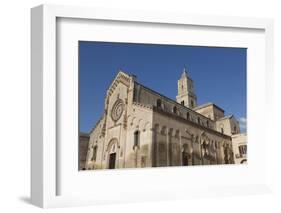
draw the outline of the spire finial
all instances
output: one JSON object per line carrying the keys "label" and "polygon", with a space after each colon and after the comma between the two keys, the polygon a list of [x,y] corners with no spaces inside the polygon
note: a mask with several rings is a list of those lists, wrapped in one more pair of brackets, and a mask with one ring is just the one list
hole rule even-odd
{"label": "spire finial", "polygon": [[181,77],[181,78],[186,77],[188,76],[187,71],[186,65],[185,67],[184,65],[183,71]]}

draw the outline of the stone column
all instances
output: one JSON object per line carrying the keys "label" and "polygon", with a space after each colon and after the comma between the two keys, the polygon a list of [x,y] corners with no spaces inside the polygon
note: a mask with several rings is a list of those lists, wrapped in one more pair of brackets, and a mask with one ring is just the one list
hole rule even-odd
{"label": "stone column", "polygon": [[159,125],[155,125],[153,129],[152,130],[152,147],[151,151],[153,152],[151,152],[152,156],[151,157],[152,161],[152,165],[153,167],[157,167],[158,163],[158,155],[157,151],[158,151],[157,141],[158,137],[157,138],[159,127]]}

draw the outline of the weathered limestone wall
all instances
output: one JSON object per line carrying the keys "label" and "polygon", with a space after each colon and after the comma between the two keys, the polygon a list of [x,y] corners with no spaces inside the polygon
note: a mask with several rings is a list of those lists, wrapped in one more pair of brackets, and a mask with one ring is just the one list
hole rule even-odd
{"label": "weathered limestone wall", "polygon": [[217,133],[210,129],[204,128],[186,121],[179,117],[177,118],[173,115],[168,116],[165,111],[156,110],[153,115],[153,131],[154,129],[153,145],[154,151],[153,166],[171,166],[194,165],[226,164],[230,163],[234,163],[232,149],[231,137]]}
{"label": "weathered limestone wall", "polygon": [[128,100],[128,96],[129,90],[127,82],[116,80],[118,81],[114,81],[108,93],[106,101],[106,125],[105,140],[103,149],[102,160],[102,164],[101,168],[106,169],[104,168],[109,168],[109,160],[110,154],[116,154],[115,168],[123,168],[124,164],[124,146],[126,142],[126,133]]}
{"label": "weathered limestone wall", "polygon": [[222,132],[222,128],[223,129],[223,133],[230,136],[234,134],[239,134],[240,132],[239,122],[236,120],[234,116],[232,116],[228,118],[223,118],[219,120],[216,121],[216,127],[217,131]]}
{"label": "weathered limestone wall", "polygon": [[79,170],[84,170],[86,167],[86,161],[88,150],[89,139],[89,135],[82,133],[80,133],[79,136]]}
{"label": "weathered limestone wall", "polygon": [[211,104],[201,108],[195,109],[196,111],[197,112],[215,121],[216,120],[220,118],[224,117],[224,112],[216,107],[212,104]]}
{"label": "weathered limestone wall", "polygon": [[[95,127],[93,129],[89,136],[89,140],[88,151],[86,160],[86,164],[85,168],[88,169],[93,169],[93,168],[97,169],[101,168],[101,161],[102,155],[101,157],[102,152],[101,151],[104,141],[104,130],[105,132],[104,126],[105,128],[104,123],[105,121],[103,117],[102,117],[97,123]],[[94,155],[94,149],[97,149],[95,158]]]}
{"label": "weathered limestone wall", "polygon": [[[129,89],[131,82],[130,77],[126,74],[119,72],[107,91],[107,95],[105,99],[105,108],[103,118],[94,129],[90,135],[90,141],[87,160],[87,169],[105,169],[109,167],[109,158],[111,154],[115,154],[116,159],[114,165],[115,168],[123,168],[125,159],[124,158],[124,150],[126,139],[127,113],[128,103]],[[97,146],[97,150],[93,149]]]}
{"label": "weathered limestone wall", "polygon": [[[126,138],[126,146],[125,150],[126,150],[125,156],[126,160],[124,167],[128,168],[151,167],[152,163],[151,164],[152,140],[152,131],[151,127],[152,121],[152,109],[148,107],[139,105],[140,104],[132,103],[132,111],[128,117],[128,122]],[[139,135],[139,142],[137,146],[135,146],[135,140],[134,135],[137,131]]]}
{"label": "weathered limestone wall", "polygon": [[[246,133],[241,133],[243,134],[237,134],[232,136],[233,150],[234,154],[235,164],[240,164],[247,163],[247,137]],[[242,154],[239,149],[239,146],[241,150],[242,148]]]}

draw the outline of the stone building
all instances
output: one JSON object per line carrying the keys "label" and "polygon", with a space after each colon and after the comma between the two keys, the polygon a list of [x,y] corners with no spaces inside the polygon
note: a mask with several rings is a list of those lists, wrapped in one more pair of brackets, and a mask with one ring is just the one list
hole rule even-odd
{"label": "stone building", "polygon": [[86,159],[89,143],[89,138],[90,138],[88,134],[86,133],[82,133],[82,131],[79,135],[79,170],[85,170],[86,166]]}
{"label": "stone building", "polygon": [[86,169],[105,169],[180,166],[223,164],[234,164],[234,159],[232,143],[232,135],[240,133],[239,124],[234,116],[225,116],[224,110],[212,103],[197,106],[197,98],[192,80],[184,69],[182,74],[178,82],[178,94],[175,101],[139,83],[134,75],[129,75],[122,71],[119,72],[111,84],[107,91],[104,103],[104,112],[100,119],[90,133],[90,137],[86,162]]}
{"label": "stone building", "polygon": [[247,137],[245,133],[240,133],[242,134],[237,134],[232,136],[233,149],[234,155],[235,164],[246,164],[247,162]]}

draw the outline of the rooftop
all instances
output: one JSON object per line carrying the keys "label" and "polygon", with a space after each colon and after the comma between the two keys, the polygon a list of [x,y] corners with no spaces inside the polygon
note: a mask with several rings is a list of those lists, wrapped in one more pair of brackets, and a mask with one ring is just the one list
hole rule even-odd
{"label": "rooftop", "polygon": [[138,84],[145,89],[146,89],[155,94],[164,98],[168,101],[178,106],[179,107],[187,109],[192,112],[194,112],[194,113],[203,117],[208,120],[212,121],[211,119],[205,116],[200,113],[196,112],[195,110],[185,106],[166,96],[161,94],[158,92],[148,87],[143,85],[143,84],[138,83],[140,82],[135,82]]}
{"label": "rooftop", "polygon": [[209,106],[213,106],[223,112],[224,112],[224,110],[216,105],[216,104],[209,102],[198,106],[194,108],[194,110],[198,110]]}
{"label": "rooftop", "polygon": [[89,134],[84,132],[79,132],[79,136],[85,137],[89,137]]}
{"label": "rooftop", "polygon": [[229,118],[233,117],[233,115],[227,115],[229,116],[225,116],[217,120],[231,119]]}

